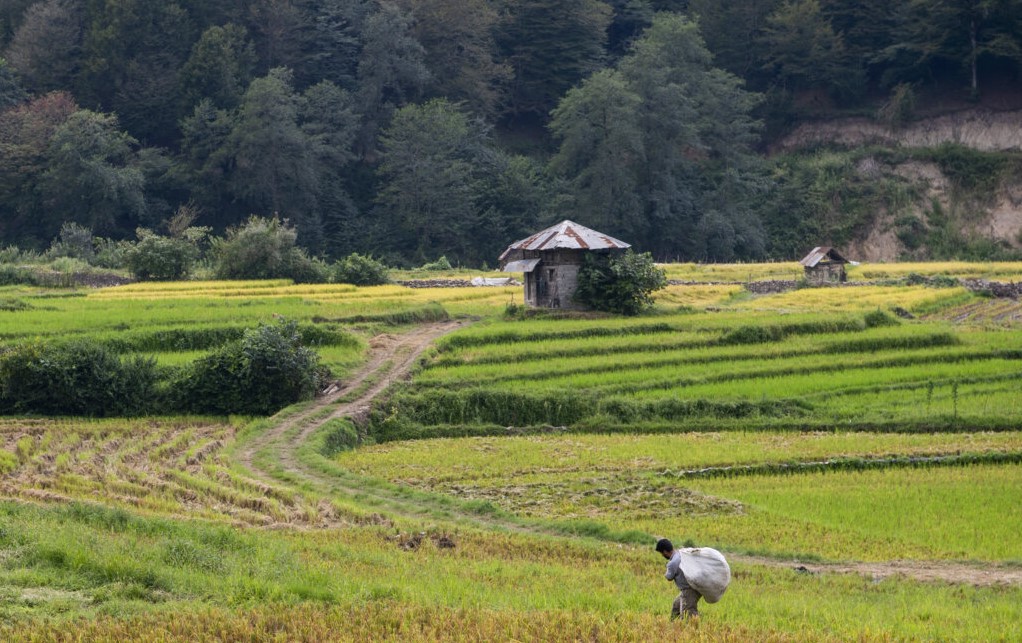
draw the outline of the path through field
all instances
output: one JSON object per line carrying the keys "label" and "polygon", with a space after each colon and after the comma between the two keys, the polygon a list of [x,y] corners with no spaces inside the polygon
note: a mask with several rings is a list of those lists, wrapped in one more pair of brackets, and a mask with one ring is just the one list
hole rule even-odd
{"label": "path through field", "polygon": [[[456,507],[424,507],[422,503],[384,489],[364,487],[356,476],[324,471],[309,465],[299,457],[299,450],[314,432],[330,420],[366,413],[374,399],[394,383],[407,376],[420,356],[439,338],[469,324],[461,319],[420,325],[408,333],[379,335],[371,340],[368,361],[344,385],[328,392],[297,413],[279,416],[272,427],[242,445],[234,457],[263,484],[295,486],[324,498],[358,498],[359,502],[377,512],[376,519],[386,522],[392,517],[443,519],[454,523],[504,531],[543,533],[543,527],[511,522],[487,515],[478,515]],[[790,569],[809,575],[825,573],[852,573],[878,580],[894,575],[927,582],[943,582],[979,586],[1002,585],[1022,585],[1022,567],[960,563],[949,561],[911,561],[812,563],[729,553],[728,557],[734,562]],[[344,521],[333,521],[327,516],[313,522],[317,525],[328,526]]]}

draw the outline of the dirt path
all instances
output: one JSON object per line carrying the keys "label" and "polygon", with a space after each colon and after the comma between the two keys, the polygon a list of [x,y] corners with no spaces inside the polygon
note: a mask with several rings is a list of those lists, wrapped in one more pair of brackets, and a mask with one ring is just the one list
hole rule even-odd
{"label": "dirt path", "polygon": [[[247,443],[236,455],[239,463],[262,479],[271,479],[277,477],[256,462],[256,455],[272,445],[277,447],[276,455],[285,472],[302,476],[307,474],[306,468],[298,464],[296,453],[299,446],[318,428],[331,419],[347,416],[368,408],[374,398],[391,385],[408,374],[418,358],[436,339],[466,325],[466,321],[456,320],[421,325],[408,333],[398,335],[382,334],[371,339],[368,361],[348,381],[316,399],[314,403],[294,415],[284,417],[274,427]],[[340,402],[354,392],[357,396],[352,400]],[[335,407],[328,415],[323,415],[324,409]],[[299,427],[299,433],[289,437],[290,432]]]}
{"label": "dirt path", "polygon": [[728,555],[729,561],[789,569],[809,575],[837,573],[844,574],[856,574],[879,581],[892,576],[898,576],[924,582],[939,582],[977,586],[1022,585],[1022,566],[1010,566],[978,563],[974,564],[949,561],[895,561],[828,563],[804,563],[797,561],[782,561],[765,557],[736,555]]}

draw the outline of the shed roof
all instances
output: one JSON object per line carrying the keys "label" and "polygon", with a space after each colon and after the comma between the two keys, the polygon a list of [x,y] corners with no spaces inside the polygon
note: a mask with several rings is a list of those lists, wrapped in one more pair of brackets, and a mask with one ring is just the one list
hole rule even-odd
{"label": "shed roof", "polygon": [[525,260],[512,261],[506,264],[503,269],[503,272],[518,272],[527,273],[532,272],[541,261],[540,259],[529,259]]}
{"label": "shed roof", "polygon": [[501,256],[501,260],[505,259],[512,251],[539,251],[561,249],[575,249],[596,250],[627,249],[631,245],[624,242],[576,223],[569,220],[565,220],[557,224],[516,242],[510,245]]}
{"label": "shed roof", "polygon": [[826,246],[814,248],[807,256],[800,260],[800,264],[808,268],[814,267],[826,258],[833,262],[851,263],[832,247]]}

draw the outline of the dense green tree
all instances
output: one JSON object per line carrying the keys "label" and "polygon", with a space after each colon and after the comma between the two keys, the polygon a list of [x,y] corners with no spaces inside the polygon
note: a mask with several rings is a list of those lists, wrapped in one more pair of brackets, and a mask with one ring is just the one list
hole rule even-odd
{"label": "dense green tree", "polygon": [[604,70],[593,75],[580,87],[570,90],[552,114],[550,130],[562,143],[558,152],[550,161],[550,168],[557,175],[568,177],[573,212],[587,213],[586,220],[598,229],[615,230],[626,236],[640,234],[642,204],[640,190],[643,169],[646,165],[645,145],[640,118],[641,99],[618,70]]}
{"label": "dense green tree", "polygon": [[219,108],[235,108],[252,78],[257,60],[254,48],[244,27],[234,24],[214,26],[204,31],[181,70],[179,81],[180,100],[186,112],[190,112],[201,99],[208,98]]}
{"label": "dense green tree", "polygon": [[38,2],[38,0],[0,0],[0,51],[6,48],[16,31],[23,21],[25,13],[29,7]]}
{"label": "dense green tree", "polygon": [[44,0],[29,7],[7,50],[6,55],[11,66],[19,74],[27,89],[34,92],[43,92],[71,89],[81,64],[80,52],[83,16],[80,3],[75,0]]}
{"label": "dense green tree", "polygon": [[175,138],[179,116],[177,94],[178,85],[177,74],[188,55],[197,34],[197,27],[186,10],[176,1],[152,2],[145,0],[85,0],[87,23],[84,29],[82,71],[78,79],[77,94],[86,106],[115,112],[130,133],[150,143],[169,143]]}
{"label": "dense green tree", "polygon": [[63,221],[75,221],[102,235],[123,234],[134,227],[144,217],[146,209],[143,174],[137,167],[137,141],[119,128],[116,116],[78,109],[52,134],[46,154],[46,168],[37,187],[44,196],[43,202],[54,234]]}
{"label": "dense green tree", "polygon": [[389,120],[393,110],[420,95],[430,78],[430,74],[424,63],[424,50],[421,45],[412,35],[412,19],[395,6],[384,4],[367,17],[361,34],[362,48],[357,67],[358,81],[358,111],[362,114],[363,124],[359,142],[362,154],[372,159],[376,156],[376,138],[380,127]]}
{"label": "dense green tree", "polygon": [[[678,15],[660,13],[616,71],[597,74],[569,93],[555,112],[554,131],[561,145],[551,168],[565,178],[573,213],[607,223],[607,232],[620,235],[663,256],[683,256],[696,259],[717,259],[722,255],[753,257],[762,254],[764,238],[752,204],[763,185],[763,176],[751,148],[757,139],[758,124],[749,116],[758,99],[742,89],[739,79],[712,66],[710,57],[694,23]],[[732,243],[726,249],[718,240],[727,229],[721,222],[728,222]],[[614,164],[614,150],[620,151],[619,163]]]}
{"label": "dense green tree", "polygon": [[480,114],[491,115],[496,113],[511,74],[510,67],[496,61],[497,49],[493,33],[498,20],[498,12],[489,0],[462,0],[458,2],[447,0],[400,0],[400,4],[414,19],[412,34],[424,49],[424,62],[432,75],[431,93],[464,104]]}
{"label": "dense green tree", "polygon": [[255,43],[263,71],[278,67],[287,67],[293,69],[301,65],[303,33],[309,27],[308,18],[296,0],[252,0],[248,5],[248,25],[255,38]]}
{"label": "dense green tree", "polygon": [[978,96],[980,64],[1001,61],[1010,63],[1017,71],[1022,63],[1022,0],[909,0],[898,11],[891,44],[876,57],[887,65],[885,80],[892,83],[902,80],[912,80],[932,74],[936,66],[942,63],[965,73],[972,93]]}
{"label": "dense green tree", "polygon": [[767,18],[780,4],[782,0],[690,0],[688,12],[699,25],[708,47],[713,53],[716,65],[748,80],[761,88],[765,88],[769,82],[763,69],[763,53],[760,38],[767,23]]}
{"label": "dense green tree", "polygon": [[310,8],[309,29],[306,35],[303,69],[310,79],[329,81],[349,91],[354,91],[357,87],[358,63],[362,47],[362,33],[367,18],[375,8],[372,0],[319,0]]}
{"label": "dense green tree", "polygon": [[422,105],[409,105],[397,111],[381,139],[384,155],[379,171],[384,182],[379,194],[380,212],[391,221],[403,246],[414,253],[415,258],[422,260],[434,258],[440,255],[457,255],[462,246],[462,236],[476,213],[474,201],[474,161],[485,144],[486,130],[479,122],[470,118],[456,106],[445,100],[437,99]]}
{"label": "dense green tree", "polygon": [[227,188],[227,179],[234,167],[234,161],[227,143],[234,125],[235,117],[226,110],[218,109],[210,99],[202,99],[190,115],[181,122],[181,154],[175,171],[183,184],[188,186],[191,197],[203,212],[203,221],[219,229],[237,221],[231,205],[232,198]]}
{"label": "dense green tree", "polygon": [[244,95],[240,109],[226,144],[234,164],[228,178],[228,189],[252,212],[277,215],[290,219],[296,227],[304,245],[315,246],[321,242],[321,229],[315,202],[317,183],[316,169],[308,137],[299,124],[300,96],[293,92],[291,71],[284,69],[274,69],[265,77],[254,80]]}
{"label": "dense green tree", "polygon": [[898,9],[887,0],[820,0],[821,9],[835,32],[840,34],[851,58],[862,62],[870,72],[871,80],[878,81],[881,68],[877,65],[876,54],[891,45],[892,29]]}
{"label": "dense green tree", "polygon": [[30,246],[38,246],[50,240],[57,229],[46,224],[47,218],[36,186],[47,167],[47,150],[54,134],[78,108],[68,93],[51,93],[0,113],[0,238],[7,242],[17,242]]}
{"label": "dense green tree", "polygon": [[626,54],[631,45],[652,22],[654,11],[653,5],[647,0],[608,0],[608,4],[612,7],[612,19],[607,30],[608,35],[607,50],[616,58]]}
{"label": "dense green tree", "polygon": [[533,114],[545,117],[565,92],[588,74],[598,69],[603,61],[605,44],[612,11],[610,6],[598,0],[507,0],[508,19],[500,34],[500,41],[514,73],[509,109],[512,114]]}
{"label": "dense green tree", "polygon": [[815,87],[825,87],[838,97],[856,97],[864,91],[865,75],[861,60],[852,56],[845,46],[842,36],[835,32],[827,18],[821,11],[819,0],[786,0],[768,18],[760,37],[764,51],[764,66],[787,91]]}
{"label": "dense green tree", "polygon": [[361,121],[354,107],[354,96],[327,80],[305,90],[299,113],[302,131],[305,135],[315,168],[316,182],[316,202],[323,230],[323,247],[330,254],[339,256],[351,250],[357,208],[349,193],[349,175],[351,166],[356,159],[354,147]]}

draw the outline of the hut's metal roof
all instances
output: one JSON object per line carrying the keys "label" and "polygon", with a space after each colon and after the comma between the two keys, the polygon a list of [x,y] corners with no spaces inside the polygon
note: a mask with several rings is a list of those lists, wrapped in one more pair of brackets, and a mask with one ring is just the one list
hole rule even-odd
{"label": "hut's metal roof", "polygon": [[851,263],[832,247],[826,246],[814,248],[807,256],[798,262],[805,267],[810,268],[817,266],[822,260],[827,259],[833,262]]}
{"label": "hut's metal roof", "polygon": [[524,260],[512,261],[506,264],[503,269],[503,272],[516,272],[527,273],[532,272],[541,261],[540,259],[528,259]]}
{"label": "hut's metal roof", "polygon": [[511,244],[500,257],[501,261],[514,251],[540,251],[560,249],[605,250],[618,249],[627,249],[631,245],[624,242],[576,223],[569,220],[564,221]]}

